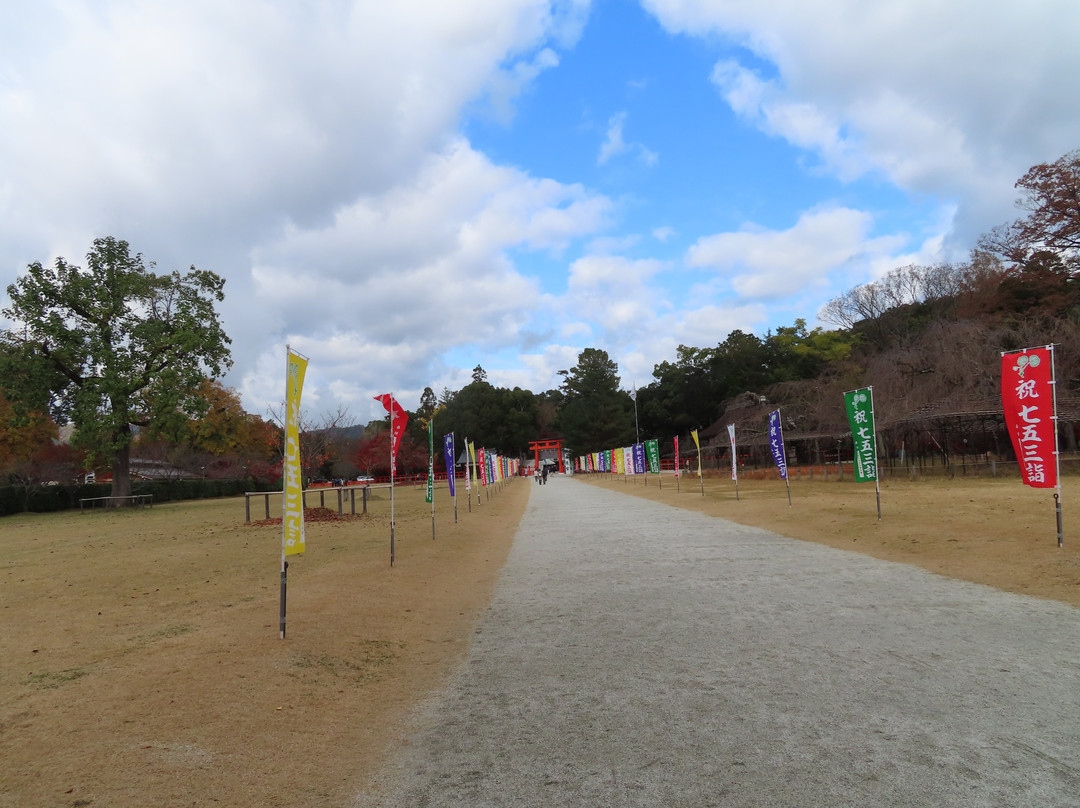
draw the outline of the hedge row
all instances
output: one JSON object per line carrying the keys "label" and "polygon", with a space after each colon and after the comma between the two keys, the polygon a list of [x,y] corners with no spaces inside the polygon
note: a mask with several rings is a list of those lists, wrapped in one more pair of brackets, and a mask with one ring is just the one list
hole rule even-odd
{"label": "hedge row", "polygon": [[[82,498],[110,496],[112,484],[104,484],[18,486],[12,485],[0,486],[0,516],[24,512],[51,512],[77,508]],[[249,491],[280,491],[280,483],[267,485],[258,483],[252,479],[228,480],[215,480],[194,479],[190,480],[137,481],[132,484],[132,494],[151,494],[155,503],[183,500],[236,496]]]}

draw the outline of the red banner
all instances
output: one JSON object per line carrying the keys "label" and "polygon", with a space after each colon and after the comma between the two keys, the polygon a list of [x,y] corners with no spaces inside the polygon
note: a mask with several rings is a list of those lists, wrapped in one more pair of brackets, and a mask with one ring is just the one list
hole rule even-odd
{"label": "red banner", "polygon": [[1057,455],[1055,438],[1056,422],[1054,406],[1052,346],[1002,354],[1002,399],[1006,424],[1019,463],[1022,479],[1026,485],[1037,488],[1052,488],[1057,486]]}
{"label": "red banner", "polygon": [[408,420],[408,415],[391,393],[373,397],[382,403],[387,412],[391,414],[391,457],[393,466],[396,470],[396,457],[402,436],[405,430]]}

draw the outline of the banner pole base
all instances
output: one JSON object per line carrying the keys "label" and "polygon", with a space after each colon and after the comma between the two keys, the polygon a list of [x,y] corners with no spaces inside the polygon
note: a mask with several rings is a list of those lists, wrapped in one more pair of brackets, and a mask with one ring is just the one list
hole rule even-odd
{"label": "banner pole base", "polygon": [[1059,493],[1055,492],[1054,496],[1055,502],[1058,547],[1063,548],[1063,528],[1062,511]]}
{"label": "banner pole base", "polygon": [[284,639],[286,632],[286,604],[287,576],[288,562],[283,562],[283,565],[280,576],[280,604],[279,627],[279,633],[280,639]]}

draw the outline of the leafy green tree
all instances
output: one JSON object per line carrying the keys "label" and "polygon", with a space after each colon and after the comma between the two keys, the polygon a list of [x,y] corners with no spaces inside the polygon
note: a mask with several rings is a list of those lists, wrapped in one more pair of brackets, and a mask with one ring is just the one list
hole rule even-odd
{"label": "leafy green tree", "polygon": [[537,438],[539,430],[536,397],[529,390],[497,388],[484,380],[477,380],[458,391],[436,418],[436,431],[439,436],[454,431],[460,444],[466,437],[479,447],[484,446],[508,454],[521,454],[527,451],[529,441]]}
{"label": "leafy green tree", "polygon": [[684,435],[693,429],[710,425],[719,415],[719,408],[723,397],[720,393],[720,380],[711,373],[715,349],[705,349],[679,345],[675,362],[662,362],[653,368],[654,381],[639,391],[638,408],[642,429],[650,436]]}
{"label": "leafy green tree", "polygon": [[775,333],[767,334],[765,340],[772,356],[772,364],[769,381],[775,383],[811,379],[820,374],[830,362],[841,361],[849,356],[856,341],[852,332],[827,331],[819,327],[807,332],[805,319],[797,318],[794,326],[777,328]]}
{"label": "leafy green tree", "polygon": [[419,408],[416,415],[426,424],[439,407],[439,402],[434,392],[431,387],[425,387],[421,395]]}
{"label": "leafy green tree", "polygon": [[732,398],[744,392],[758,392],[770,383],[774,356],[768,343],[755,335],[734,329],[710,356],[709,370],[718,382],[716,392],[722,400]]}
{"label": "leafy green tree", "polygon": [[175,434],[179,423],[205,412],[199,388],[205,377],[218,378],[231,364],[228,339],[219,321],[214,302],[222,301],[224,280],[213,272],[192,268],[185,274],[157,275],[150,271],[140,254],[131,255],[128,243],[111,237],[95,239],[84,270],[59,257],[51,268],[35,261],[24,276],[6,289],[12,304],[2,312],[16,325],[1,335],[12,351],[0,351],[0,357],[16,360],[1,370],[9,392],[31,404],[47,388],[49,409],[58,422],[72,421],[76,426],[75,445],[87,449],[93,459],[112,461],[114,495],[129,495],[131,488],[129,457],[135,429]]}
{"label": "leafy green tree", "polygon": [[559,371],[565,377],[561,388],[565,397],[557,422],[569,449],[575,453],[592,451],[630,444],[635,438],[635,429],[633,401],[627,392],[619,389],[618,366],[604,350],[588,348],[579,353],[577,365],[567,371]]}

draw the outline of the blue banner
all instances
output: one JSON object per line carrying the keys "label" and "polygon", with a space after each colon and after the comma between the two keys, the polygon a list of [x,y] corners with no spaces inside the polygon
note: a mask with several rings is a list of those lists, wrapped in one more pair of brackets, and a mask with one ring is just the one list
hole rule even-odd
{"label": "blue banner", "polygon": [[777,410],[770,413],[769,418],[769,444],[771,453],[776,464],[782,479],[787,479],[788,474],[780,414],[780,410]]}
{"label": "blue banner", "polygon": [[645,453],[644,444],[638,443],[633,445],[633,466],[635,474],[645,474],[646,469],[645,464]]}
{"label": "blue banner", "polygon": [[451,433],[444,436],[444,456],[448,479],[450,498],[455,497],[455,458],[454,435]]}

